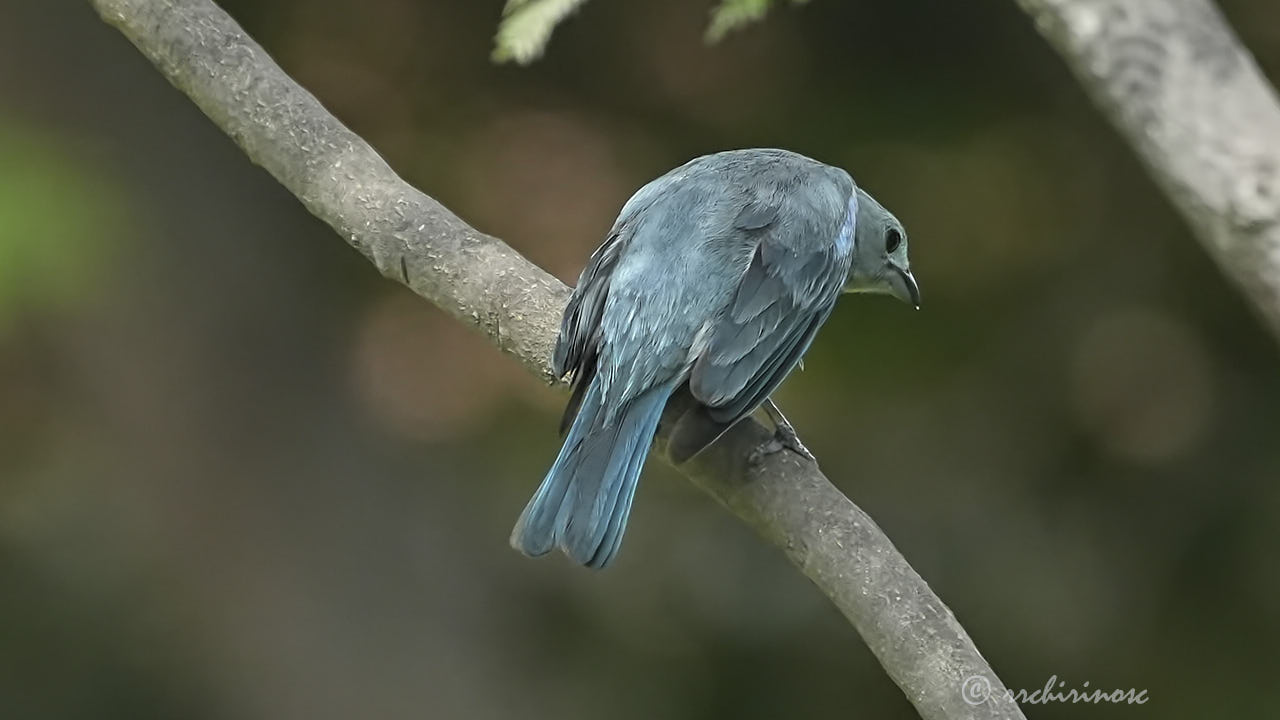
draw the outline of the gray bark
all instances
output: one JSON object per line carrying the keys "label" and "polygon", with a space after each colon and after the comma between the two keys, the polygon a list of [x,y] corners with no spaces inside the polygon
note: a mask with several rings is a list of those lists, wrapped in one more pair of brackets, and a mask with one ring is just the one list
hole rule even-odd
{"label": "gray bark", "polygon": [[1211,0],[1018,0],[1108,117],[1139,154],[1148,169],[1215,260],[1261,312],[1274,334],[1280,339],[1280,104],[1272,87]]}
{"label": "gray bark", "polygon": [[[553,381],[548,360],[568,289],[500,241],[474,230],[436,201],[403,182],[374,150],[326,111],[315,98],[294,82],[211,0],[89,0],[104,19],[119,29],[176,87],[185,93],[246,152],[389,278],[394,279],[478,330],[544,380]],[[848,618],[923,718],[1021,718],[1021,713],[959,623],[870,518],[838,491],[816,467],[788,453],[776,453],[754,467],[745,459],[770,433],[758,424],[744,421],[708,450],[681,468],[689,478],[780,549]]]}

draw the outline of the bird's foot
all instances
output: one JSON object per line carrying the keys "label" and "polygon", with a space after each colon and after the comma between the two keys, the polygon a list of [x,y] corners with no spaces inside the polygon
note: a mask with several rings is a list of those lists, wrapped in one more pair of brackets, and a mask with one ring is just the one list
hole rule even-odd
{"label": "bird's foot", "polygon": [[771,438],[753,450],[747,459],[751,464],[758,465],[768,456],[786,449],[790,450],[808,461],[816,463],[816,458],[800,440],[794,428],[771,400],[766,400],[763,407],[775,426],[774,434]]}
{"label": "bird's foot", "polygon": [[773,441],[779,444],[783,448],[791,450],[805,459],[811,462],[816,462],[816,458],[811,452],[800,440],[793,426],[784,420],[784,422],[776,426]]}

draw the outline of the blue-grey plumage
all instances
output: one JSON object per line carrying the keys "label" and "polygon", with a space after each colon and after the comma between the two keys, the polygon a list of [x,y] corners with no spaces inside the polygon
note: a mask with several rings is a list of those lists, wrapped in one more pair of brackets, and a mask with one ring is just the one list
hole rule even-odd
{"label": "blue-grey plumage", "polygon": [[616,556],[642,468],[667,401],[674,392],[688,392],[695,402],[674,427],[669,452],[680,463],[762,405],[800,360],[843,292],[886,292],[918,305],[918,292],[906,258],[906,236],[899,221],[854,184],[847,172],[785,150],[756,149],[725,152],[694,159],[644,186],[624,205],[605,242],[591,257],[566,308],[553,358],[553,369],[561,376],[572,373],[574,389],[561,426],[568,431],[561,451],[512,531],[512,546],[529,555],[543,555],[557,545],[577,563],[602,568]]}

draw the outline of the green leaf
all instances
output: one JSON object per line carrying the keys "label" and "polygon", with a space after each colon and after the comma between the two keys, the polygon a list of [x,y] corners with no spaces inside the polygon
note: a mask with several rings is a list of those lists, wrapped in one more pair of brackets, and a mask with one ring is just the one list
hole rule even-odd
{"label": "green leaf", "polygon": [[[751,23],[763,20],[774,0],[722,0],[713,10],[710,24],[706,33],[707,42],[717,42],[729,33],[739,29]],[[808,0],[791,0],[792,4],[802,4]]]}
{"label": "green leaf", "polygon": [[541,56],[554,29],[586,0],[508,0],[495,39],[495,47],[492,57],[497,62],[515,61],[520,64],[527,64]]}
{"label": "green leaf", "polygon": [[723,0],[712,11],[711,21],[706,33],[706,39],[710,42],[717,42],[730,32],[751,23],[761,20],[767,12],[772,0]]}

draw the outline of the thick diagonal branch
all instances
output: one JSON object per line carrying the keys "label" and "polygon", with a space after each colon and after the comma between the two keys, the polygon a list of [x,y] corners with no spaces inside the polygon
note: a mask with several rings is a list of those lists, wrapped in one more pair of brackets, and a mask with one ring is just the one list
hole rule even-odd
{"label": "thick diagonal branch", "polygon": [[1153,176],[1219,265],[1244,291],[1280,339],[1280,107],[1275,92],[1211,0],[1018,0],[1103,110],[1138,153]]}
{"label": "thick diagonal branch", "polygon": [[[230,18],[209,0],[90,0],[105,20],[120,29],[158,69],[242,147],[251,160],[263,167],[390,278],[403,283],[459,319],[473,325],[536,374],[551,380],[548,359],[568,289],[498,240],[474,230],[434,200],[408,185],[363,141],[324,110],[318,101],[295,83]],[[891,676],[925,718],[1009,718],[1022,716],[956,619],[867,515],[848,500],[813,466],[785,453],[774,454],[758,467],[749,467],[744,458],[770,435],[755,422],[744,422],[681,471],[774,544],[835,603],[861,634]],[[970,677],[992,689],[990,700],[961,693]]]}

